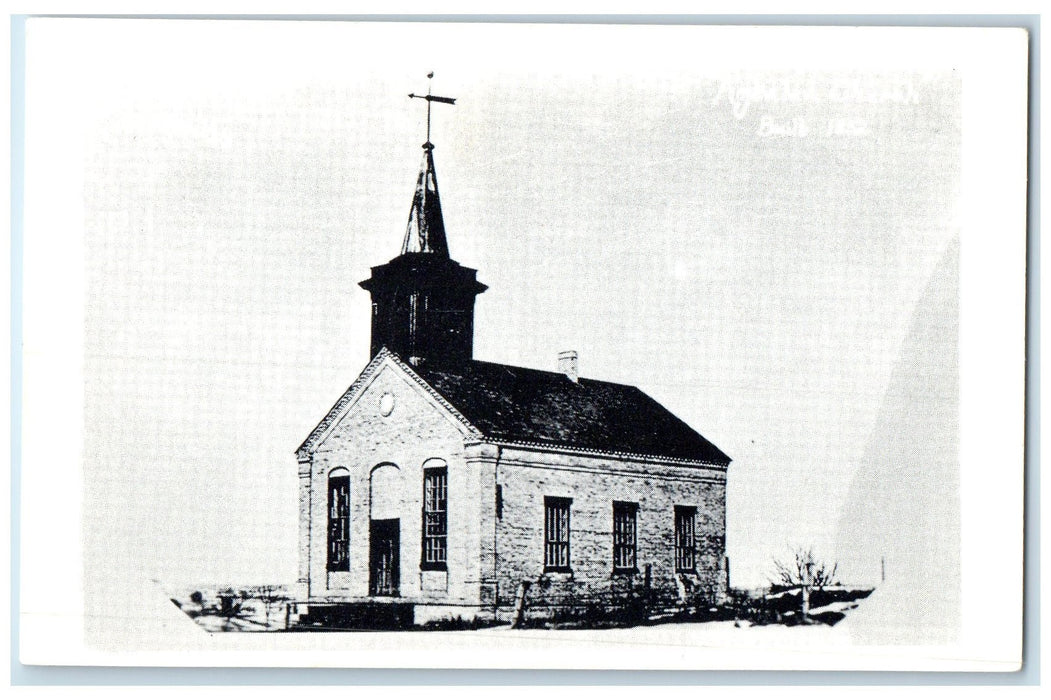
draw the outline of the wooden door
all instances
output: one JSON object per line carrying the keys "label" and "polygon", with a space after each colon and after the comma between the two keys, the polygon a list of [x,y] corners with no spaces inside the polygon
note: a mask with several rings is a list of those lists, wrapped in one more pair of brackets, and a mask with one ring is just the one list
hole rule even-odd
{"label": "wooden door", "polygon": [[397,596],[399,583],[400,519],[386,519],[384,520],[371,520],[370,535],[370,595],[379,596]]}

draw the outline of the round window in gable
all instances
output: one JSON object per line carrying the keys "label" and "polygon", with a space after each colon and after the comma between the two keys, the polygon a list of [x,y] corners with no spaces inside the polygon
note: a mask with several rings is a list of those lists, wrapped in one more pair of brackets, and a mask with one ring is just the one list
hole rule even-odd
{"label": "round window in gable", "polygon": [[395,402],[393,394],[387,392],[380,397],[379,404],[379,409],[382,416],[386,417],[390,415],[394,409]]}

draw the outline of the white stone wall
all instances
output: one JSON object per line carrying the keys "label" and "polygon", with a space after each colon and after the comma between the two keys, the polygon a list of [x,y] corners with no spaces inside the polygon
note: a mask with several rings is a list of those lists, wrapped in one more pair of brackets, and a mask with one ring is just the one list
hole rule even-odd
{"label": "white stone wall", "polygon": [[[696,506],[696,575],[690,578],[697,588],[716,600],[725,596],[725,467],[698,467],[633,459],[566,454],[548,450],[480,443],[459,421],[402,371],[389,366],[382,368],[308,460],[300,464],[301,534],[301,576],[308,579],[310,600],[353,601],[369,598],[369,523],[372,507],[384,509],[377,515],[400,519],[400,599],[448,610],[471,609],[507,617],[520,582],[530,581],[529,605],[534,610],[609,602],[644,593],[647,565],[650,572],[649,594],[658,602],[675,603],[679,589],[674,568],[674,507]],[[448,571],[420,570],[423,468],[437,458],[448,465]],[[348,571],[327,572],[328,474],[340,466],[350,472],[351,527]],[[544,496],[571,497],[571,573],[545,573],[543,555]],[[637,574],[612,573],[612,505],[614,500],[637,503]],[[387,491],[372,504],[370,474],[382,464]],[[502,518],[496,514],[496,485],[502,487]]]}
{"label": "white stone wall", "polygon": [[[503,447],[499,460],[487,458],[483,487],[493,493],[497,483],[502,486],[503,518],[496,519],[494,505],[483,509],[483,529],[495,528],[495,539],[482,541],[483,599],[492,607],[494,593],[498,592],[497,607],[507,614],[521,581],[531,581],[528,602],[534,607],[616,602],[632,591],[643,593],[646,567],[650,567],[650,590],[657,600],[673,604],[679,596],[674,565],[674,506],[696,506],[696,576],[690,580],[712,598],[721,599],[726,595],[725,548],[725,469],[689,467]],[[544,573],[543,533],[545,496],[572,498],[570,553],[572,573]],[[637,503],[637,575],[614,574],[612,563],[613,535],[612,505],[614,500]]]}
{"label": "white stone wall", "polygon": [[[309,585],[309,598],[316,600],[352,600],[366,598],[369,592],[369,525],[371,508],[370,477],[374,469],[383,464],[387,490],[376,507],[385,509],[379,516],[400,518],[400,599],[474,605],[478,603],[478,561],[477,472],[468,469],[464,457],[464,436],[454,419],[399,370],[384,367],[312,455],[310,466]],[[448,495],[449,523],[447,572],[421,570],[423,467],[433,465],[436,458],[448,465]],[[349,569],[345,572],[327,572],[328,474],[339,466],[350,471],[350,519]],[[393,409],[387,417],[381,413],[381,399],[385,394],[393,398]]]}

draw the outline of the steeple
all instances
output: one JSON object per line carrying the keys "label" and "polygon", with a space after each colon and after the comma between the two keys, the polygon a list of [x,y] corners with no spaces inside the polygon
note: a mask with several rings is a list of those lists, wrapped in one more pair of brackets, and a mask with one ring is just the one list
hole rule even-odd
{"label": "steeple", "polygon": [[476,279],[477,271],[460,265],[450,258],[438,190],[433,158],[434,145],[430,142],[430,110],[432,102],[455,104],[455,99],[432,95],[429,88],[427,95],[408,95],[427,101],[427,140],[423,145],[424,155],[414,194],[400,256],[383,265],[373,267],[370,279],[361,282],[360,286],[370,292],[373,301],[371,351],[374,357],[384,346],[413,364],[446,364],[471,359],[473,352],[473,320],[475,297],[488,288]]}
{"label": "steeple", "polygon": [[428,140],[423,146],[424,156],[417,182],[401,252],[406,253],[432,253],[448,258],[449,254],[442,213],[433,156],[433,144]]}
{"label": "steeple", "polygon": [[435,73],[428,73],[428,91],[426,95],[409,94],[410,99],[424,99],[427,105],[426,128],[426,140],[422,147],[424,151],[424,156],[416,186],[401,253],[433,253],[448,258],[449,253],[446,239],[433,156],[434,145],[431,141],[431,105],[435,102],[454,105],[456,99],[431,94],[431,82]]}

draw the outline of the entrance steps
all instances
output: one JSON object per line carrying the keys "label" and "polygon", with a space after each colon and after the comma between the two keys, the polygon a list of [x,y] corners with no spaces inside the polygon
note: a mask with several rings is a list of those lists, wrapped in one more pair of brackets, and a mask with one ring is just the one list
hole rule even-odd
{"label": "entrance steps", "polygon": [[412,603],[390,602],[379,603],[375,602],[316,602],[302,603],[293,604],[298,610],[298,620],[292,626],[292,630],[329,631],[381,630],[403,630],[412,628],[414,619],[414,607]]}

